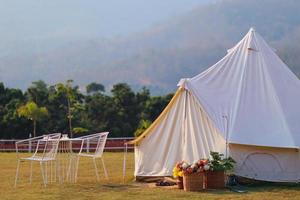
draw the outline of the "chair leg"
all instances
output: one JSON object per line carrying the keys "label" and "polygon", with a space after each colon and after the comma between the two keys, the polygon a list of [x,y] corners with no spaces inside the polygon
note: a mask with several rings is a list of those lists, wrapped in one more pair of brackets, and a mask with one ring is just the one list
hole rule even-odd
{"label": "chair leg", "polygon": [[50,161],[50,183],[53,183],[53,172],[52,174],[53,166],[52,167],[53,164],[52,165],[53,162],[54,161]]}
{"label": "chair leg", "polygon": [[57,177],[57,161],[55,161],[54,166],[54,182],[56,182],[56,177],[57,179],[56,175]]}
{"label": "chair leg", "polygon": [[57,167],[57,172],[58,180],[60,184],[63,182],[61,175],[61,160],[58,160],[56,165]]}
{"label": "chair leg", "polygon": [[100,179],[99,178],[98,170],[96,162],[96,160],[94,157],[93,160],[95,168],[95,170],[96,176],[98,183]]}
{"label": "chair leg", "polygon": [[40,165],[42,177],[44,185],[46,188],[46,183],[44,171],[43,167],[43,163],[41,162],[40,161]]}
{"label": "chair leg", "polygon": [[30,185],[32,182],[32,173],[33,161],[30,161]]}
{"label": "chair leg", "polygon": [[17,186],[17,182],[19,174],[19,172],[20,160],[18,160],[16,172],[15,181],[15,186],[14,184],[15,188]]}
{"label": "chair leg", "polygon": [[74,156],[72,156],[71,169],[70,174],[71,172],[70,176],[71,174],[71,182],[74,183],[75,183],[75,179],[76,169],[76,157]]}
{"label": "chair leg", "polygon": [[45,181],[47,185],[48,183],[48,162],[45,162],[44,166],[45,164]]}
{"label": "chair leg", "polygon": [[69,160],[67,173],[66,178],[68,180],[71,182],[72,178],[72,173],[71,175],[72,171],[71,173],[72,165],[71,167],[72,163],[72,157],[70,156]]}
{"label": "chair leg", "polygon": [[75,176],[75,183],[77,183],[78,172],[79,164],[80,157],[78,155],[76,163]]}
{"label": "chair leg", "polygon": [[105,177],[108,181],[109,177],[108,179],[108,174],[106,169],[103,157],[101,157],[102,164],[105,176]]}

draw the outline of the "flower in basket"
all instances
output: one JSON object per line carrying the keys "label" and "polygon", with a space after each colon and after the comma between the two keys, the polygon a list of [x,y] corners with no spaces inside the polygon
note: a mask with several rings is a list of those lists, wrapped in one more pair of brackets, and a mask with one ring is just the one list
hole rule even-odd
{"label": "flower in basket", "polygon": [[208,165],[209,161],[208,159],[200,159],[200,160],[196,162],[196,163],[198,167],[197,173],[198,172],[206,171],[207,169],[207,167],[204,168],[204,166]]}
{"label": "flower in basket", "polygon": [[178,178],[179,169],[175,166],[173,169],[173,176],[174,178]]}
{"label": "flower in basket", "polygon": [[203,169],[205,170],[203,171],[208,171],[210,168],[209,164],[205,164],[207,165],[204,165]]}
{"label": "flower in basket", "polygon": [[187,167],[185,171],[184,169],[184,173],[187,174],[192,174],[194,171],[194,169],[190,167],[188,167],[188,169]]}
{"label": "flower in basket", "polygon": [[210,168],[208,159],[201,159],[196,162],[192,164],[190,164],[184,161],[178,162],[173,169],[173,177],[176,178],[181,177],[185,174],[190,174],[200,172],[202,172],[206,170],[209,170]]}
{"label": "flower in basket", "polygon": [[179,175],[183,174],[181,172],[183,171],[175,166],[173,169],[173,177],[175,178],[182,177]]}
{"label": "flower in basket", "polygon": [[193,169],[193,172],[197,171],[199,167],[197,163],[195,163],[191,165],[190,168]]}
{"label": "flower in basket", "polygon": [[199,166],[203,166],[202,167],[207,164],[208,164],[209,160],[207,159],[200,159],[198,162]]}
{"label": "flower in basket", "polygon": [[189,164],[185,162],[183,162],[181,166],[183,170],[188,168],[189,166]]}
{"label": "flower in basket", "polygon": [[176,163],[175,167],[173,169],[173,176],[174,178],[183,177],[183,169],[187,169],[185,168],[189,165],[185,162],[183,161]]}

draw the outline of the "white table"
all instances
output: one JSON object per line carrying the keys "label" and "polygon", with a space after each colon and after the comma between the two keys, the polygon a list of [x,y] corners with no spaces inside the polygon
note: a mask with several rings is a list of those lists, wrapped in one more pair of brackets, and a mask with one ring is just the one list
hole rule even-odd
{"label": "white table", "polygon": [[83,140],[79,138],[72,138],[62,137],[60,140],[58,148],[57,156],[57,160],[58,166],[57,166],[59,181],[60,183],[68,181],[71,182],[75,182],[76,164],[76,154],[73,150],[73,144],[78,142],[81,146]]}

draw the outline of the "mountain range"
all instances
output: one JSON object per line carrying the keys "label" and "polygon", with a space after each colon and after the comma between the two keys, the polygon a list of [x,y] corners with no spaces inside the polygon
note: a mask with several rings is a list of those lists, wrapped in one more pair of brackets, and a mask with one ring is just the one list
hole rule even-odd
{"label": "mountain range", "polygon": [[155,94],[160,94],[173,91],[179,79],[185,77],[191,77],[200,73],[216,62],[226,54],[226,50],[236,44],[251,27],[255,28],[276,51],[281,58],[291,69],[296,75],[300,76],[300,1],[294,0],[253,0],[249,1],[235,0],[219,0],[201,5],[186,13],[168,19],[144,31],[132,34],[125,37],[117,37],[106,39],[96,37],[74,38],[55,38],[39,41],[38,45],[30,39],[0,47],[0,80],[12,87],[18,87],[24,89],[33,81],[41,79],[50,84],[72,79],[82,88],[92,81],[102,83],[109,89],[112,85],[119,82],[126,82],[130,84],[136,89],[146,86]]}

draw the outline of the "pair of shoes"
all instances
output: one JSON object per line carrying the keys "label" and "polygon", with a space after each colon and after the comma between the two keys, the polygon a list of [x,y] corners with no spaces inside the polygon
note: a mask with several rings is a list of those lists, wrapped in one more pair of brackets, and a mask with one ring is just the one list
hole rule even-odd
{"label": "pair of shoes", "polygon": [[170,183],[165,181],[158,181],[156,184],[156,186],[170,186]]}
{"label": "pair of shoes", "polygon": [[158,181],[156,184],[156,186],[171,186],[172,184],[166,181]]}

